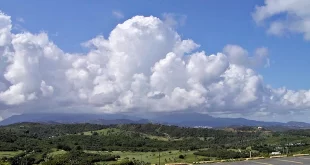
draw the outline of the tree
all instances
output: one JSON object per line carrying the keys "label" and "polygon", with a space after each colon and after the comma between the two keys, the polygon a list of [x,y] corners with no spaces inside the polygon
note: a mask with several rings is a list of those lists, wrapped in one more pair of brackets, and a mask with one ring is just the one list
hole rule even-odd
{"label": "tree", "polygon": [[76,145],[76,150],[82,150],[82,147],[78,145],[77,147]]}

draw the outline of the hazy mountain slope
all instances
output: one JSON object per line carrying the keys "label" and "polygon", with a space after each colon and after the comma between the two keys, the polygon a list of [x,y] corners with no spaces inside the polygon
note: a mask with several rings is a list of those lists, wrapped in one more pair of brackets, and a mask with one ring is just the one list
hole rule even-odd
{"label": "hazy mountain slope", "polygon": [[45,113],[39,113],[35,114],[27,114],[15,115],[8,118],[0,122],[0,125],[7,125],[15,123],[26,122],[47,122],[68,123],[84,123],[100,119],[110,120],[123,119],[132,120],[134,121],[141,120],[141,118],[119,114],[78,114],[54,113],[56,114],[49,113],[43,114]]}
{"label": "hazy mountain slope", "polygon": [[190,127],[198,126],[217,127],[242,126],[262,126],[266,127],[277,126],[291,128],[310,128],[310,124],[302,122],[290,122],[286,123],[276,122],[266,122],[262,121],[250,120],[242,118],[221,118],[213,117],[209,115],[205,114],[193,113],[159,113],[155,117],[143,119],[138,117],[121,114],[68,114],[64,113],[50,114],[46,114],[41,113],[37,114],[27,114],[15,115],[0,122],[0,125],[7,125],[15,123],[26,122],[37,122],[60,123],[89,123],[106,125],[111,124],[128,124],[132,123],[141,124],[149,123],[149,122]]}

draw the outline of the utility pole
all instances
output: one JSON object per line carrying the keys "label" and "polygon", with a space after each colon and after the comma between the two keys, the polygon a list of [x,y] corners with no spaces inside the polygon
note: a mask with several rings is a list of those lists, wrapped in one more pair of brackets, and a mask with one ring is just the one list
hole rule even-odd
{"label": "utility pole", "polygon": [[252,157],[251,153],[252,151],[250,149],[250,159]]}
{"label": "utility pole", "polygon": [[[250,146],[248,147],[249,153],[249,158],[253,157],[252,156],[252,147]],[[240,151],[240,153],[241,153],[241,152]]]}
{"label": "utility pole", "polygon": [[289,144],[288,143],[288,139],[286,139],[287,143],[286,152],[287,157],[288,155],[288,150]]}

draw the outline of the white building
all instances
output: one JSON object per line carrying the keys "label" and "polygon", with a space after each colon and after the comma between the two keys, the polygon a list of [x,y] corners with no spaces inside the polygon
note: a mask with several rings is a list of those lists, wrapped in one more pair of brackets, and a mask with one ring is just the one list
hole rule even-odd
{"label": "white building", "polygon": [[277,151],[278,152],[272,152],[271,155],[281,155],[281,152]]}

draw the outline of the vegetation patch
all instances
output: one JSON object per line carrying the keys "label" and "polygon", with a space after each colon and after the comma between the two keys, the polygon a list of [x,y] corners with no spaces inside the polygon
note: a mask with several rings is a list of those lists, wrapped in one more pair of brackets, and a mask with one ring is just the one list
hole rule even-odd
{"label": "vegetation patch", "polygon": [[54,149],[49,153],[48,152],[47,156],[52,158],[56,156],[63,155],[67,153],[67,151]]}
{"label": "vegetation patch", "polygon": [[0,159],[6,157],[6,158],[10,158],[15,156],[23,152],[21,151],[0,151]]}
{"label": "vegetation patch", "polygon": [[[193,163],[191,162],[205,160],[206,156],[202,156],[194,155],[194,151],[188,151],[170,150],[172,151],[154,152],[129,152],[115,151],[109,152],[111,154],[115,155],[119,155],[120,157],[119,161],[132,161],[147,162],[153,164],[158,164],[160,159],[161,164],[162,163],[166,163],[181,162]],[[107,154],[107,152],[86,151],[89,152],[87,153]]]}
{"label": "vegetation patch", "polygon": [[99,135],[104,135],[109,136],[107,135],[117,134],[121,132],[121,130],[117,128],[106,128],[104,129],[92,131],[83,132],[82,134],[85,135],[93,135],[95,132]]}

